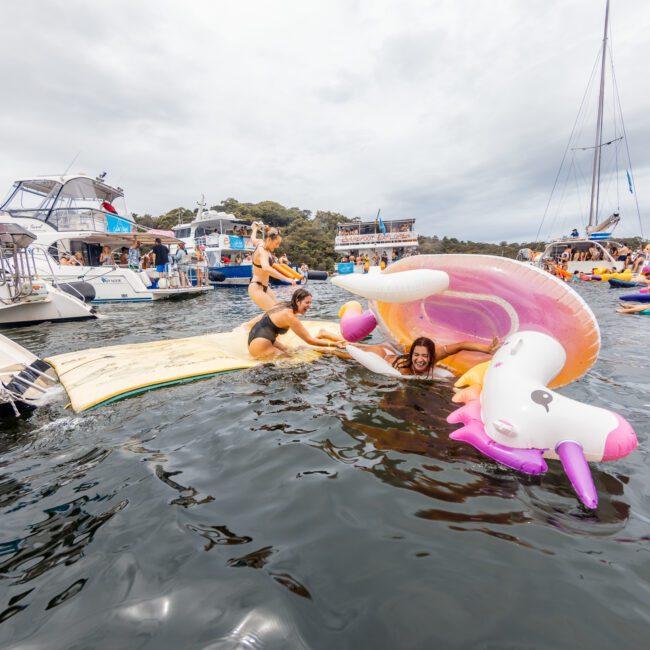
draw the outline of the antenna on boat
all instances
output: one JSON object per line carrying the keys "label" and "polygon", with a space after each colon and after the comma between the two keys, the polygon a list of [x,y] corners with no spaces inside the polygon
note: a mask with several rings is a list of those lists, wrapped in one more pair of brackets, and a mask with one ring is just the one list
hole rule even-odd
{"label": "antenna on boat", "polygon": [[592,178],[591,196],[589,218],[587,229],[591,230],[596,224],[598,211],[599,195],[602,137],[604,98],[607,34],[608,30],[609,8],[609,0],[607,0],[606,7],[605,22],[602,49],[600,85],[596,131],[596,138],[594,150],[594,156]]}
{"label": "antenna on boat", "polygon": [[205,196],[203,195],[202,194],[201,201],[197,202],[198,207],[197,214],[197,219],[200,219],[206,206],[205,200]]}
{"label": "antenna on boat", "polygon": [[62,176],[66,176],[70,170],[73,164],[74,164],[81,153],[80,149],[75,156],[73,158],[63,173]]}

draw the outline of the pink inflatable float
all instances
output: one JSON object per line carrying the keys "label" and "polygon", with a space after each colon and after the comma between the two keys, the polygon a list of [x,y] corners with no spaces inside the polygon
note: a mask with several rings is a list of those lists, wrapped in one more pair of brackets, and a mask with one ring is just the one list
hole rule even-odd
{"label": "pink inflatable float", "polygon": [[[546,458],[560,460],[581,501],[591,508],[597,507],[597,496],[587,462],[615,460],[629,454],[637,445],[636,435],[628,422],[614,412],[572,400],[552,390],[578,380],[596,362],[601,343],[597,321],[587,304],[569,285],[538,268],[505,258],[477,255],[425,255],[406,258],[375,274],[370,287],[346,286],[342,287],[368,298],[380,330],[393,345],[406,349],[416,337],[427,336],[440,345],[468,340],[488,343],[496,336],[504,342],[493,358],[476,352],[461,352],[440,362],[461,377],[456,385],[463,388],[453,399],[463,405],[449,416],[449,422],[464,425],[451,437],[470,444],[492,459],[524,473],[539,474],[547,470]],[[407,291],[412,273],[431,272],[431,290],[414,296]],[[389,300],[382,300],[382,278],[386,278]],[[403,277],[404,300],[399,301],[399,277]]]}

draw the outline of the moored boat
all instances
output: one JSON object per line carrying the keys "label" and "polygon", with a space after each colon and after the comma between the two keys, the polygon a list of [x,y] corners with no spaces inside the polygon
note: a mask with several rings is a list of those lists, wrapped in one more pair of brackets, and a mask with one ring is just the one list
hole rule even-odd
{"label": "moored boat", "polygon": [[415,219],[388,220],[383,222],[378,213],[376,220],[366,222],[358,221],[338,223],[335,241],[335,251],[342,256],[340,261],[337,265],[337,273],[344,274],[356,272],[361,273],[374,266],[378,267],[387,265],[397,260],[417,253],[418,245],[418,237],[415,228]]}
{"label": "moored boat", "polygon": [[[168,247],[178,242],[171,231],[141,230],[127,212],[123,189],[106,184],[105,173],[95,178],[84,174],[45,176],[19,180],[15,182],[7,198],[0,207],[7,215],[7,220],[25,228],[36,237],[31,247],[36,271],[41,278],[63,283],[83,281],[92,285],[95,291],[94,303],[129,302],[149,302],[163,298],[196,294],[208,291],[206,287],[179,288],[170,286],[158,289],[153,287],[152,279],[146,271],[119,263],[120,251],[133,245],[136,238],[142,245],[153,245],[157,237]],[[102,250],[107,245],[113,256],[113,263],[99,263]]]}

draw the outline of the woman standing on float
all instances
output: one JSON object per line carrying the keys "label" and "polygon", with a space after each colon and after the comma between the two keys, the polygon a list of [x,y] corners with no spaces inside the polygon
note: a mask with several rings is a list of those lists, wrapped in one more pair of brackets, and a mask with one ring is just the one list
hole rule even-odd
{"label": "woman standing on float", "polygon": [[252,277],[248,287],[248,293],[254,303],[264,311],[269,310],[279,302],[273,290],[269,286],[269,278],[274,277],[285,282],[290,281],[292,285],[296,284],[295,279],[290,279],[271,267],[275,260],[273,253],[280,245],[283,239],[277,229],[266,227],[266,235],[264,239],[258,237],[257,233],[261,226],[260,222],[254,222],[252,226],[251,241],[255,247],[252,257]]}

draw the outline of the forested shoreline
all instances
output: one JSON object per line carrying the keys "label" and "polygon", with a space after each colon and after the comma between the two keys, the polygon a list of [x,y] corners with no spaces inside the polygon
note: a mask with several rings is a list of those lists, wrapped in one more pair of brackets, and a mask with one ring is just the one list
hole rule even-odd
{"label": "forested shoreline", "polygon": [[[274,201],[264,201],[257,203],[242,203],[232,197],[210,207],[215,210],[234,214],[237,218],[251,222],[260,221],[280,229],[283,237],[281,252],[286,252],[292,261],[297,264],[306,263],[311,268],[332,272],[339,257],[334,250],[337,223],[352,222],[356,220],[339,213],[319,210],[315,213],[295,207],[288,208]],[[515,258],[521,248],[543,249],[540,242],[510,242],[490,243],[435,236],[419,236],[419,253],[424,254],[447,254],[452,253],[493,255]],[[136,222],[144,227],[168,229],[177,224],[190,222],[196,217],[197,209],[191,210],[181,206],[156,217],[151,215],[135,215]],[[643,243],[640,237],[618,239],[634,249]]]}

